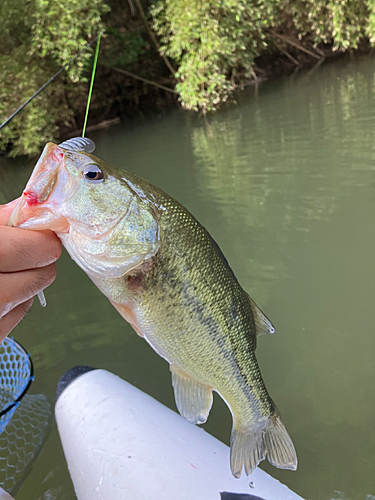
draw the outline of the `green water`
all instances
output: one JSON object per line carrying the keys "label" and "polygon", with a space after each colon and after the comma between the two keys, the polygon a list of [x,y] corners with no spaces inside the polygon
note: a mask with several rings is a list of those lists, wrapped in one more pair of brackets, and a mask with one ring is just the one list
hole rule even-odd
{"label": "green water", "polygon": [[[277,334],[259,339],[257,355],[269,392],[279,407],[298,452],[299,462],[298,472],[280,471],[264,463],[262,467],[305,498],[315,500],[368,500],[375,495],[375,438],[374,429],[375,383],[374,281],[375,215],[375,60],[367,58],[352,62],[339,61],[311,72],[261,84],[258,89],[250,88],[237,96],[237,105],[229,105],[207,120],[178,111],[128,122],[90,135],[97,143],[96,154],[111,163],[121,166],[158,185],[185,205],[206,227],[219,244],[241,283],[275,324]],[[30,314],[14,332],[14,336],[30,351],[34,361],[36,377],[31,392],[54,396],[58,378],[76,363],[107,368],[174,409],[174,402],[168,366],[124,321],[78,267],[64,254],[58,264],[58,279],[46,292],[48,307],[44,310],[36,302]],[[17,495],[17,500],[71,500],[75,498],[55,426],[41,454]],[[1,158],[0,163],[0,203],[19,195],[33,165],[21,159],[12,161]],[[231,424],[230,413],[217,396],[206,429],[228,444]]]}

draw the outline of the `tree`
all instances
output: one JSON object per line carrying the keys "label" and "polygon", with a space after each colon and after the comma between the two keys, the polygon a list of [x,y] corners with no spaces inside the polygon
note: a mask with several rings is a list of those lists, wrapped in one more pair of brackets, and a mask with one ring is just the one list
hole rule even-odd
{"label": "tree", "polygon": [[308,35],[315,44],[327,44],[333,50],[355,49],[363,42],[375,43],[375,0],[344,0],[340,1],[310,0],[157,0],[151,9],[155,29],[162,39],[162,51],[177,62],[178,68],[176,75],[179,79],[177,87],[183,107],[190,109],[214,110],[220,102],[225,101],[235,87],[235,83],[240,84],[254,74],[254,61],[259,55],[277,51],[278,46],[275,42],[275,31],[279,30],[298,39]]}
{"label": "tree", "polygon": [[[350,50],[375,44],[375,0],[207,0],[143,0],[143,8],[139,0],[105,0],[111,3],[112,11],[103,22],[103,14],[110,10],[104,0],[1,0],[0,5],[2,28],[0,35],[0,123],[25,101],[92,38],[105,28],[107,45],[101,44],[101,55],[106,62],[106,79],[100,87],[96,79],[95,96],[106,107],[118,112],[125,108],[124,101],[138,103],[140,95],[150,92],[150,86],[141,88],[131,85],[133,91],[129,92],[129,84],[118,74],[116,78],[108,67],[129,71],[143,77],[143,81],[158,80],[169,87],[173,80],[183,107],[194,110],[213,111],[230,96],[235,88],[256,76],[260,59],[270,56],[277,58],[282,53],[294,64],[307,54],[319,59],[322,53]],[[50,85],[1,131],[0,149],[11,148],[11,155],[36,153],[44,143],[57,135],[59,127],[71,124],[85,106],[86,90],[83,85],[91,67],[88,61],[91,53],[87,51],[61,76]],[[161,45],[150,29],[150,24],[160,39]],[[158,65],[157,49],[163,57]],[[167,58],[172,60],[176,73]]]}
{"label": "tree", "polygon": [[[88,40],[104,29],[101,17],[109,9],[103,0],[30,0],[3,0],[0,4],[0,17],[2,21],[2,29],[0,33],[0,45],[2,49],[0,57],[0,119],[1,123],[10,115],[55,73],[60,67],[64,65],[86,45]],[[11,156],[36,153],[42,144],[56,136],[59,124],[67,123],[77,109],[74,103],[77,96],[83,89],[77,82],[82,82],[86,63],[91,54],[87,50],[69,69],[65,74],[48,87],[5,127],[1,131],[0,148],[4,149],[12,144]]]}

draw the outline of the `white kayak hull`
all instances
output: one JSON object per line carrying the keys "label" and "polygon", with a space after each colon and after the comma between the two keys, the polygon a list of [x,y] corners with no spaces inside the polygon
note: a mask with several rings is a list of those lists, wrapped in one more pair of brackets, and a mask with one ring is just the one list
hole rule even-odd
{"label": "white kayak hull", "polygon": [[14,500],[14,498],[4,490],[1,487],[0,489],[0,500]]}
{"label": "white kayak hull", "polygon": [[229,448],[202,429],[189,423],[176,413],[112,373],[104,370],[92,370],[78,377],[65,388],[58,398],[55,409],[56,420],[65,455],[78,500],[220,500],[220,493],[225,492],[248,494],[267,500],[297,500],[302,498],[257,467],[249,477],[243,476],[236,480],[231,474],[229,466]]}

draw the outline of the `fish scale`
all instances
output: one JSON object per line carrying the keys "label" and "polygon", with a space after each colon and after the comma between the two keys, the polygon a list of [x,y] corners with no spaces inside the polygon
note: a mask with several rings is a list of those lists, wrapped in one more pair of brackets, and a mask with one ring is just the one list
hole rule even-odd
{"label": "fish scale", "polygon": [[[233,476],[240,477],[243,467],[247,475],[266,457],[275,466],[292,470],[298,466],[294,446],[276,407],[266,389],[255,355],[257,335],[275,332],[272,324],[242,288],[218,246],[206,230],[182,205],[158,188],[131,173],[118,169],[82,149],[77,141],[72,140],[59,146],[48,143],[24,191],[34,193],[33,182],[43,186],[43,200],[36,197],[31,206],[23,196],[11,217],[13,225],[30,229],[54,229],[73,259],[83,269],[119,312],[154,349],[160,355],[169,362],[177,407],[182,415],[192,423],[202,423],[207,419],[212,403],[212,391],[219,393],[230,409],[233,416],[230,463]],[[49,176],[44,185],[44,175]]]}

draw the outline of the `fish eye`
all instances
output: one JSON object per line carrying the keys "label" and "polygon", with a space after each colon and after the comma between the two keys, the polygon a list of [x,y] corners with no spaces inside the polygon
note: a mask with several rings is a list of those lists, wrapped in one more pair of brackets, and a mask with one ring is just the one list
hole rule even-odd
{"label": "fish eye", "polygon": [[100,168],[96,165],[92,164],[88,165],[87,165],[83,168],[82,173],[83,177],[89,181],[94,182],[100,182],[104,179],[104,175]]}

